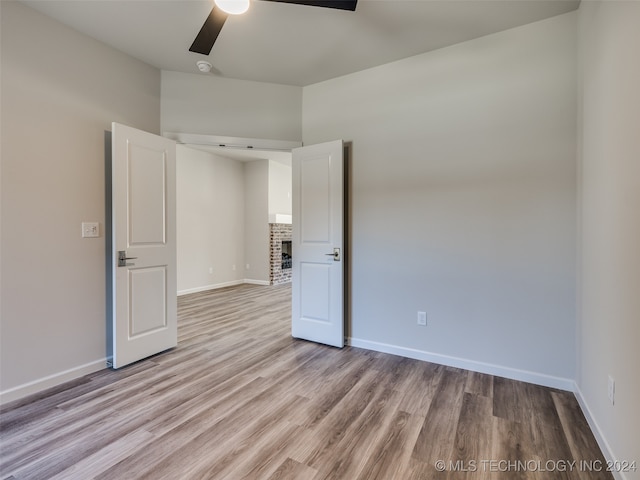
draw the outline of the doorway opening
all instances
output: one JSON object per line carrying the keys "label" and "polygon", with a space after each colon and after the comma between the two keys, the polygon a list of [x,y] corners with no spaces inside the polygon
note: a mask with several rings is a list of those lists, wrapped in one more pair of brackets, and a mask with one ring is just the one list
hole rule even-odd
{"label": "doorway opening", "polygon": [[[178,295],[192,293],[245,283],[261,285],[275,285],[291,281],[291,246],[281,242],[291,240],[291,225],[292,157],[291,150],[263,150],[219,145],[182,135],[175,139],[179,142],[177,150]],[[278,248],[274,244],[274,229]]]}

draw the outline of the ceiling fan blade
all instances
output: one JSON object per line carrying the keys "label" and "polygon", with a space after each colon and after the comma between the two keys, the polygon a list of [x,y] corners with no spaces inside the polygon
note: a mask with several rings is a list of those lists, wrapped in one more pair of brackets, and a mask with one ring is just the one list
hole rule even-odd
{"label": "ceiling fan blade", "polygon": [[345,10],[355,11],[357,2],[357,0],[266,0],[276,2],[287,3],[312,6]]}
{"label": "ceiling fan blade", "polygon": [[205,55],[209,55],[214,44],[228,16],[229,15],[214,6],[209,14],[189,50],[193,52]]}

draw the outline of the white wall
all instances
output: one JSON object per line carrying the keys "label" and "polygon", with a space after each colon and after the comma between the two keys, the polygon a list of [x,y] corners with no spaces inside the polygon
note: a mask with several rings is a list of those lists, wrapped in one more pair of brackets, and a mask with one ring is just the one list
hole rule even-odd
{"label": "white wall", "polygon": [[289,86],[228,79],[207,74],[192,74],[162,71],[162,118],[161,123],[163,132],[173,132],[270,139],[300,141],[301,137],[301,110],[302,88]]}
{"label": "white wall", "polygon": [[291,197],[292,183],[292,170],[291,165],[276,161],[270,160],[269,165],[268,192],[268,210],[269,215],[276,214],[281,214],[292,215],[292,201]]}
{"label": "white wall", "polygon": [[290,214],[291,166],[265,159],[243,162],[179,145],[177,151],[178,294],[186,294],[246,282],[269,284],[269,205],[275,205],[278,213]]}
{"label": "white wall", "polygon": [[242,163],[210,153],[178,145],[177,150],[177,231],[178,294],[184,294],[243,282],[245,257],[244,248],[244,172]]}
{"label": "white wall", "polygon": [[[303,97],[303,140],[306,145],[339,138],[352,142],[351,176],[352,230],[351,336],[355,344],[571,389],[575,373],[576,191],[576,16],[575,12],[304,88]],[[428,327],[416,326],[416,311],[427,311]]]}
{"label": "white wall", "polygon": [[244,163],[245,185],[245,258],[249,268],[245,271],[246,278],[254,282],[265,283],[269,282],[269,228],[268,224],[269,184],[269,160],[256,160]]}
{"label": "white wall", "polygon": [[160,72],[50,19],[17,2],[1,1],[1,94],[2,220],[0,390],[5,401],[105,366],[105,249],[104,234],[98,239],[81,239],[81,221],[98,221],[103,230],[105,217],[104,193],[104,131],[115,121],[155,133],[160,131]]}
{"label": "white wall", "polygon": [[[640,208],[640,17],[640,2],[608,2],[582,1],[580,8],[580,45],[582,65],[581,180],[581,268],[579,350],[578,394],[597,434],[613,459],[635,461],[640,469],[640,373]],[[609,374],[616,380],[615,405],[610,404],[607,395],[607,384]],[[626,473],[626,479],[640,479],[640,471]]]}

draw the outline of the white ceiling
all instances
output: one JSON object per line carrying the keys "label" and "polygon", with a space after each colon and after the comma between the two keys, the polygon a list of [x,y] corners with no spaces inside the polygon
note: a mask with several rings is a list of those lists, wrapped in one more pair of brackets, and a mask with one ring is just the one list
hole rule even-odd
{"label": "white ceiling", "polygon": [[183,72],[199,73],[195,61],[208,60],[215,68],[210,74],[239,79],[303,86],[329,79],[571,11],[578,7],[580,0],[359,0],[356,12],[254,0],[249,12],[241,16],[229,16],[210,55],[191,53],[188,49],[211,9],[211,0],[22,0],[28,5],[86,34],[160,69]]}

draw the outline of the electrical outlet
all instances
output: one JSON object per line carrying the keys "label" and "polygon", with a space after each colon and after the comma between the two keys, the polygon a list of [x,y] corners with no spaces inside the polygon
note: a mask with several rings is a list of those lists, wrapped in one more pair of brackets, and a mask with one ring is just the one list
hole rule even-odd
{"label": "electrical outlet", "polygon": [[232,266],[232,270],[235,271],[236,271],[236,266],[234,263]]}
{"label": "electrical outlet", "polygon": [[247,269],[245,270],[250,270],[250,265],[251,264],[247,263],[245,268]]}
{"label": "electrical outlet", "polygon": [[615,403],[615,382],[614,378],[610,375],[608,377],[608,397],[612,405],[616,404]]}
{"label": "electrical outlet", "polygon": [[209,274],[213,274],[213,267],[209,267]]}
{"label": "electrical outlet", "polygon": [[422,326],[426,326],[427,324],[427,316],[426,312],[420,311],[418,311],[417,318],[417,324]]}

